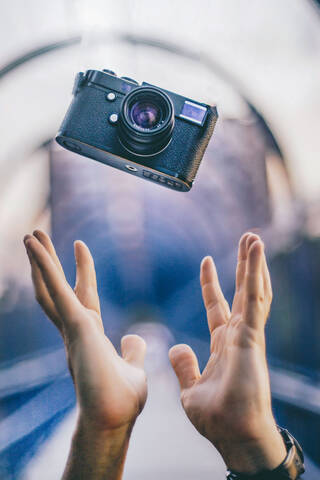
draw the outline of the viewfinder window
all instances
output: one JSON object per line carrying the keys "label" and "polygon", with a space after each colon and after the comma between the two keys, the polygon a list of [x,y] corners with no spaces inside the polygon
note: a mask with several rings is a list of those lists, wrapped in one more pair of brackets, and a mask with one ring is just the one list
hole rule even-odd
{"label": "viewfinder window", "polygon": [[181,112],[180,117],[188,120],[194,123],[201,125],[203,124],[207,110],[207,108],[203,106],[189,101],[185,101]]}

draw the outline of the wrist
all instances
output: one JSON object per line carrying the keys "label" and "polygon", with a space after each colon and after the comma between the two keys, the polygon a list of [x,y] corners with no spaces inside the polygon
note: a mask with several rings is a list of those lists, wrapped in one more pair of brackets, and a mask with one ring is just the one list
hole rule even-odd
{"label": "wrist", "polygon": [[252,475],[264,470],[272,470],[276,468],[282,463],[285,458],[287,453],[285,443],[275,424],[267,428],[261,427],[260,433],[249,438],[233,439],[225,445],[219,445],[218,448],[229,470],[235,471],[243,474]]}
{"label": "wrist", "polygon": [[110,480],[118,480],[122,479],[123,469],[132,429],[133,425],[128,424],[112,429],[101,429],[89,422],[84,418],[80,416],[72,439],[71,449],[65,471],[63,476],[63,480],[77,480],[84,478],[89,478],[93,480],[101,480],[107,478]]}
{"label": "wrist", "polygon": [[[119,433],[132,430],[140,412],[131,410],[138,410],[138,406],[131,407],[131,403],[126,410],[127,405],[123,401],[120,406],[120,401],[113,400],[105,406],[101,404],[101,401],[96,401],[94,406],[86,405],[80,399],[78,402],[79,413],[76,429],[80,428],[84,429],[89,433],[93,432],[94,435],[105,432],[112,435],[118,432]],[[118,406],[120,411],[118,413],[117,408]]]}
{"label": "wrist", "polygon": [[76,438],[80,438],[80,437],[107,445],[113,444],[114,445],[121,445],[124,441],[129,441],[131,434],[133,428],[134,422],[121,425],[117,427],[113,428],[106,428],[102,421],[101,424],[95,420],[93,421],[85,416],[80,414],[77,423],[75,431],[73,437]]}

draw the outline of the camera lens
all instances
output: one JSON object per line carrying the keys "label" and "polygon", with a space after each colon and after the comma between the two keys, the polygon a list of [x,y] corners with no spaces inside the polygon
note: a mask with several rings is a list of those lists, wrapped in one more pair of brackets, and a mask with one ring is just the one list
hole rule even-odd
{"label": "camera lens", "polygon": [[154,87],[140,87],[133,90],[125,97],[120,110],[118,130],[120,140],[124,147],[130,152],[136,155],[149,156],[157,154],[165,148],[170,142],[174,125],[174,112],[172,103],[167,94]]}
{"label": "camera lens", "polygon": [[146,129],[150,129],[156,126],[160,123],[162,115],[160,114],[162,113],[159,107],[149,101],[144,101],[138,100],[132,107],[130,113],[131,121],[139,127]]}

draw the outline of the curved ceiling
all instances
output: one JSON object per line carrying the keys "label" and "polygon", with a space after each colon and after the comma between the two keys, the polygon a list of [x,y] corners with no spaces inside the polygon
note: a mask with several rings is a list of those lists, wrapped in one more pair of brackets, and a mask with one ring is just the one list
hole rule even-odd
{"label": "curved ceiling", "polygon": [[[118,2],[97,0],[57,1],[53,2],[34,0],[26,3],[14,0],[2,12],[0,39],[5,48],[0,50],[0,66],[33,49],[78,34],[82,35],[82,45],[38,58],[20,67],[1,80],[0,89],[0,109],[5,112],[0,121],[2,144],[0,158],[1,178],[6,171],[3,166],[22,158],[39,142],[55,132],[68,103],[74,73],[80,69],[110,67],[124,74],[189,93],[198,98],[210,94],[212,100],[217,102],[221,110],[228,109],[228,97],[222,83],[207,73],[196,63],[192,66],[176,58],[169,60],[168,55],[138,46],[115,44],[113,32],[123,32],[171,43],[213,59],[237,84],[254,105],[261,110],[277,136],[286,155],[295,191],[303,199],[314,200],[320,189],[318,118],[320,103],[319,81],[320,69],[318,59],[320,47],[319,18],[309,2],[297,0],[259,2],[224,0],[190,2],[165,0],[156,6],[153,2],[123,0]],[[97,41],[97,37],[105,34],[106,42]]]}

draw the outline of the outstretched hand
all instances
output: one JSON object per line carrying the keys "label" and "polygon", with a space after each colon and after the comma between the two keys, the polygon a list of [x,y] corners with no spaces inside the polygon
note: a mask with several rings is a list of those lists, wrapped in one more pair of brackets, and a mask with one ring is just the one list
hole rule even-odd
{"label": "outstretched hand", "polygon": [[145,374],[143,368],[145,352],[145,342],[140,336],[129,335],[122,338],[121,346],[122,356],[118,354],[111,342],[105,334],[101,317],[94,263],[88,248],[82,241],[77,241],[74,246],[76,263],[76,284],[74,290],[68,284],[51,240],[44,232],[38,230],[32,235],[27,235],[24,240],[25,245],[31,264],[32,276],[36,297],[45,312],[60,332],[64,341],[70,370],[74,381],[80,412],[80,421],[96,430],[111,431],[124,427],[130,429],[145,404],[147,391]]}
{"label": "outstretched hand", "polygon": [[286,450],[272,415],[269,375],[266,361],[264,329],[272,299],[272,289],[262,241],[256,234],[247,233],[240,239],[236,277],[236,289],[231,312],[221,290],[215,266],[211,257],[207,257],[202,261],[200,279],[211,339],[211,353],[207,364],[201,375],[196,356],[188,345],[176,345],[169,352],[170,359],[180,383],[182,404],[189,418],[199,432],[213,443],[222,455],[228,467],[236,471],[247,473],[253,473],[264,468],[269,469],[277,467],[286,456]]}
{"label": "outstretched hand", "polygon": [[[285,445],[276,427],[272,412],[269,378],[266,360],[264,328],[272,298],[271,284],[262,242],[258,236],[248,232],[240,240],[236,281],[236,290],[231,312],[222,293],[213,261],[209,256],[201,264],[201,285],[211,339],[211,353],[207,365],[201,375],[195,354],[188,345],[177,345],[170,350],[170,359],[181,385],[181,400],[188,417],[201,434],[210,440],[221,453],[228,467],[236,471],[250,474],[265,469],[273,469],[281,463],[286,455]],[[146,400],[147,390],[144,369],[145,342],[135,334],[123,337],[120,356],[104,332],[99,303],[94,265],[90,252],[84,243],[79,241],[74,244],[77,269],[75,290],[67,283],[59,260],[49,237],[41,231],[35,231],[33,235],[27,235],[24,240],[31,265],[32,275],[36,296],[43,309],[61,333],[66,349],[69,367],[75,384],[80,416],[64,476],[65,480],[86,478],[99,479],[120,480],[131,429]]]}

